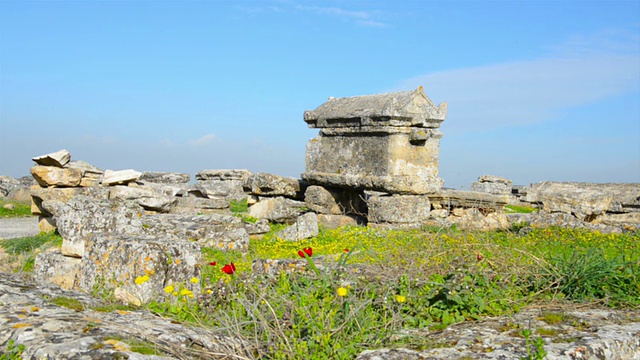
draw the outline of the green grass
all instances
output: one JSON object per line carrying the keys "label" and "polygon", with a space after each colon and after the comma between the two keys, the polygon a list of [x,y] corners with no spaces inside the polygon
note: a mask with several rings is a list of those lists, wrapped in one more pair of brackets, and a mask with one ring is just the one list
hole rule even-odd
{"label": "green grass", "polygon": [[[23,204],[17,202],[7,201],[0,198],[0,218],[3,217],[7,218],[10,217],[20,217],[31,216],[31,206]],[[8,204],[10,204],[15,208],[11,209],[13,210],[3,207]]]}
{"label": "green grass", "polygon": [[506,213],[530,213],[538,211],[538,209],[526,206],[513,205],[509,204],[511,205],[506,205],[504,209]]}
{"label": "green grass", "polygon": [[55,232],[46,232],[48,233],[43,233],[33,236],[19,238],[5,239],[0,244],[8,254],[15,255],[22,254],[31,252],[38,248],[39,248],[46,244],[53,246],[61,246],[62,242],[62,237]]}

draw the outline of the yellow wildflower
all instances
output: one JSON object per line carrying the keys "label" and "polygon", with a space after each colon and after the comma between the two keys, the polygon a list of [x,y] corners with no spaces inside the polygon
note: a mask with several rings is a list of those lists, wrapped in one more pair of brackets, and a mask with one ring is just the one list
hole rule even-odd
{"label": "yellow wildflower", "polygon": [[199,280],[197,277],[192,277],[190,280],[191,283],[198,284]]}
{"label": "yellow wildflower", "polygon": [[168,294],[169,294],[173,292],[174,292],[174,286],[172,285],[170,285],[166,287],[165,286],[164,291]]}
{"label": "yellow wildflower", "polygon": [[140,285],[148,281],[149,280],[149,276],[147,275],[143,275],[145,276],[140,276],[138,277],[134,280],[135,284]]}
{"label": "yellow wildflower", "polygon": [[207,294],[211,294],[213,291],[211,289],[207,289],[206,292]]}
{"label": "yellow wildflower", "polygon": [[398,303],[402,303],[406,302],[406,297],[402,295],[396,295],[396,297],[395,298]]}
{"label": "yellow wildflower", "polygon": [[347,289],[343,287],[339,287],[337,290],[337,296],[342,297],[346,296],[348,292],[348,290]]}

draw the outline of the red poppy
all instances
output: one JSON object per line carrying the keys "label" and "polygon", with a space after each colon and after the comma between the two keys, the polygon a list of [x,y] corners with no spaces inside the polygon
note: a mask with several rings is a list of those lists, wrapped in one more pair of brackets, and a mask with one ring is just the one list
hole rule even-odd
{"label": "red poppy", "polygon": [[223,272],[227,274],[232,275],[236,270],[236,266],[232,263],[228,264],[226,264],[222,269]]}
{"label": "red poppy", "polygon": [[307,256],[310,257],[312,256],[312,248],[308,247],[310,248],[305,248],[302,250],[297,252],[299,256],[305,258],[305,252]]}
{"label": "red poppy", "polygon": [[209,265],[211,266],[215,266],[218,264],[214,261],[212,262],[210,262]]}
{"label": "red poppy", "polygon": [[477,254],[477,259],[478,261],[482,261],[483,260],[483,256],[481,254]]}
{"label": "red poppy", "polygon": [[344,252],[349,252],[349,250],[350,249],[346,248],[345,247]]}

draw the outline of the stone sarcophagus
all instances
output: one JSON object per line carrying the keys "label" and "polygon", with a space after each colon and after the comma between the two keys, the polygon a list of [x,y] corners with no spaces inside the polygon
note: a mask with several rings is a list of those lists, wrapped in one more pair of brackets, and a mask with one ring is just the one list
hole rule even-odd
{"label": "stone sarcophagus", "polygon": [[398,194],[427,194],[436,192],[443,187],[443,180],[438,177],[439,142],[442,135],[439,128],[447,113],[446,103],[435,106],[420,87],[414,91],[401,92],[341,98],[332,98],[314,110],[305,112],[304,119],[310,128],[320,129],[319,135],[307,143],[306,158],[306,170],[301,177],[312,184],[380,191]]}

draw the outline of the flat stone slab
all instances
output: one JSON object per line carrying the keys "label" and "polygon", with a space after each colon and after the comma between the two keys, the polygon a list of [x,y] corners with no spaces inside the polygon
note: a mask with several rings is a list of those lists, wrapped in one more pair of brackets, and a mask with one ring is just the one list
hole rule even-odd
{"label": "flat stone slab", "polygon": [[39,234],[38,221],[38,217],[18,217],[16,218],[0,218],[0,239],[5,239],[25,237],[32,236]]}

